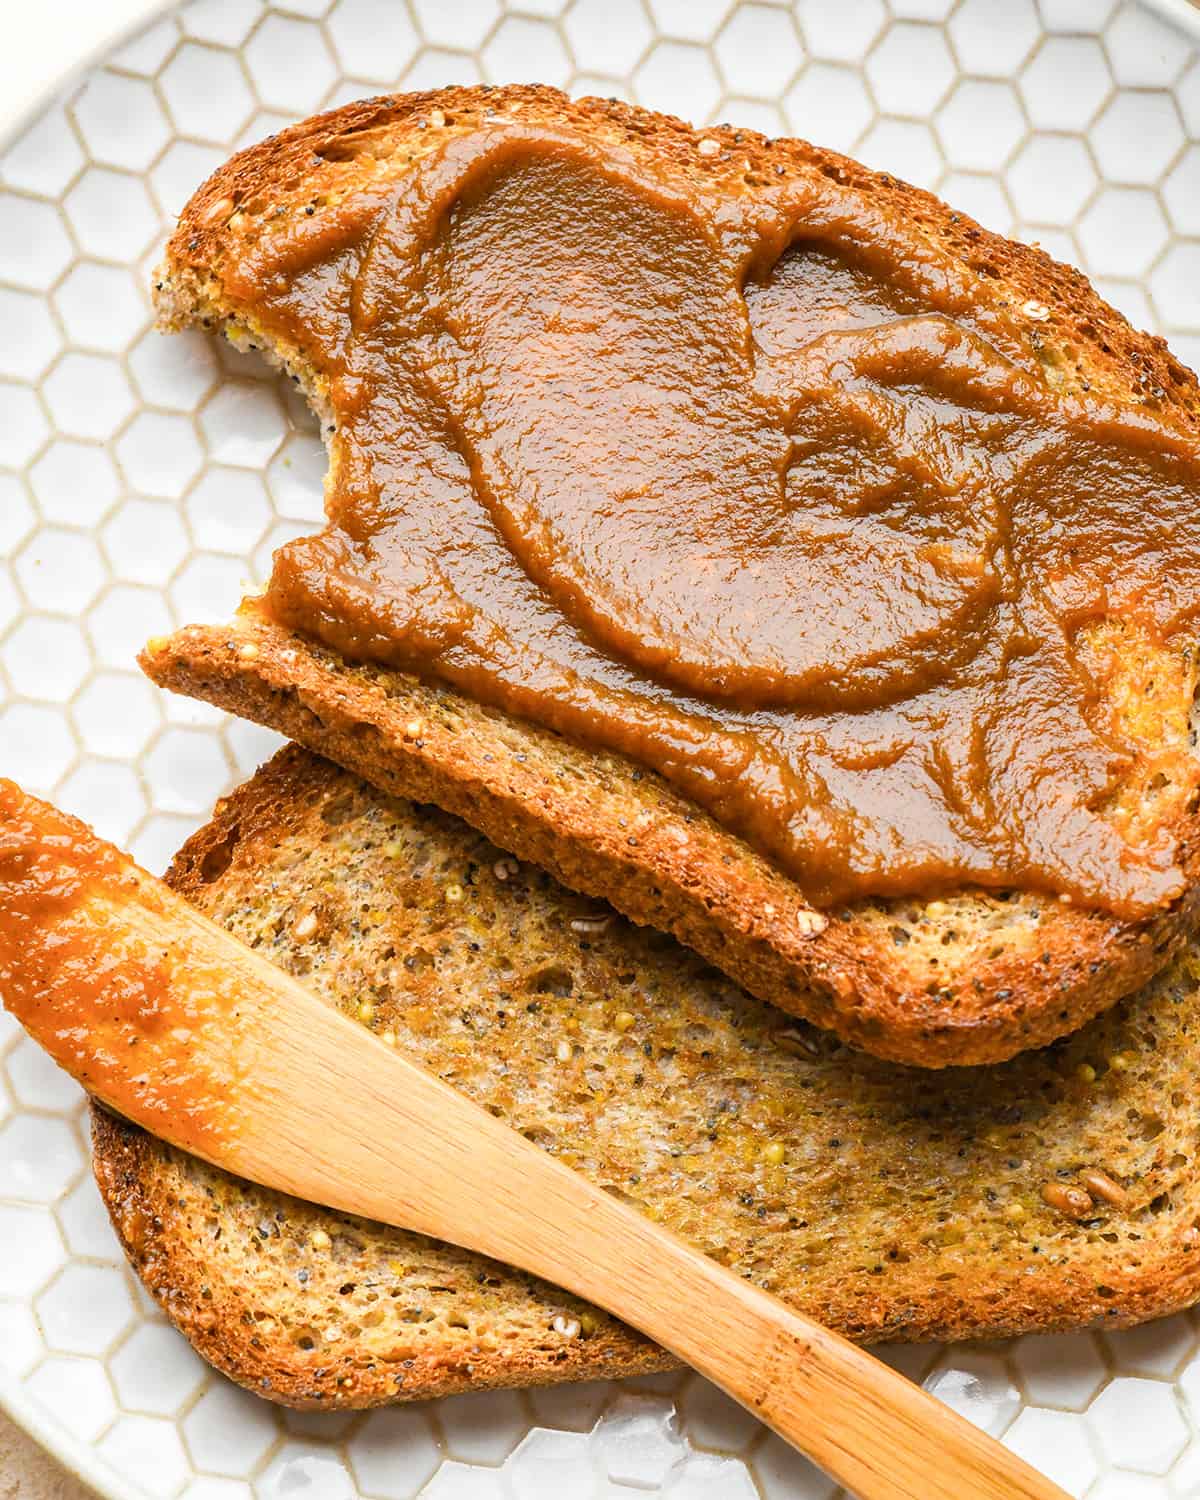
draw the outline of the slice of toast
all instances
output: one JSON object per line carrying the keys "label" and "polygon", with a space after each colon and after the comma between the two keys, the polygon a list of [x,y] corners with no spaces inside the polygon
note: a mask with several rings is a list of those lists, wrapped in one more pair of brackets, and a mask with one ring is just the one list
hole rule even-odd
{"label": "slice of toast", "polygon": [[[1200,1062],[1200,957],[1190,956],[1067,1041],[994,1067],[933,1072],[875,1061],[749,997],[674,941],[567,891],[448,814],[391,798],[292,746],[225,802],[177,856],[167,879],[215,920],[544,1147],[747,1277],[858,1340],[956,1338],[1078,1326],[1118,1326],[1174,1311],[1200,1298],[1200,1174],[1196,1169],[1194,1081]],[[597,1310],[520,1273],[420,1237],[313,1207],[234,1179],[97,1110],[93,1120],[96,1175],[123,1244],[151,1292],[202,1353],[233,1378],[275,1400],[301,1406],[355,1407],[464,1390],[642,1372],[669,1366],[669,1357]],[[313,1078],[313,1131],[321,1129],[321,1078]]]}
{"label": "slice of toast", "polygon": [[[435,802],[471,821],[500,846],[543,864],[568,886],[610,901],[632,919],[668,930],[758,995],[882,1057],[929,1066],[997,1061],[1067,1033],[1145,981],[1177,951],[1200,911],[1195,848],[1197,766],[1190,719],[1196,676],[1190,645],[1166,650],[1114,620],[1095,629],[1089,642],[1093,675],[1137,754],[1108,811],[1134,843],[1169,832],[1188,878],[1188,895],[1149,919],[1124,922],[1037,894],[965,890],[937,900],[864,900],[842,910],[814,911],[793,881],[654,776],[618,755],[582,751],[555,736],[396,671],[354,667],[313,643],[274,628],[252,607],[229,627],[186,630],[148,650],[142,662],[153,679],[262,721],[373,780],[389,792]],[[725,128],[698,133],[669,118],[598,99],[572,103],[554,89],[458,89],[363,101],[304,123],[237,155],[199,190],[185,210],[159,275],[156,301],[166,327],[208,326],[284,365],[323,415],[337,462],[327,380],[304,342],[274,343],[256,323],[243,271],[260,285],[295,226],[380,202],[420,155],[496,116],[551,123],[685,173],[714,170],[833,176],[849,190],[900,212],[915,239],[954,257],[974,278],[978,301],[1000,316],[1057,390],[1091,390],[1124,404],[1151,406],[1191,432],[1200,427],[1200,387],[1158,340],[1136,333],[1095,295],[1084,277],[1029,247],[993,236],[929,195],[808,145]]]}

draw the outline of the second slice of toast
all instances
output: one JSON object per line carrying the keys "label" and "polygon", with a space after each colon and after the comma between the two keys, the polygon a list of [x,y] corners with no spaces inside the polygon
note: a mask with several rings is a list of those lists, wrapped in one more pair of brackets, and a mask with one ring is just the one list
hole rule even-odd
{"label": "second slice of toast", "polygon": [[[251,606],[230,627],[190,628],[148,650],[142,663],[155,681],[262,721],[399,795],[434,802],[473,823],[499,846],[541,864],[574,889],[609,901],[634,920],[670,931],[757,995],[881,1057],[927,1066],[998,1061],[1069,1032],[1148,979],[1176,953],[1200,913],[1195,845],[1197,769],[1190,725],[1197,671],[1190,643],[1161,647],[1115,619],[1092,630],[1091,673],[1134,755],[1108,811],[1132,842],[1169,835],[1189,884],[1185,896],[1146,919],[1121,920],[1037,893],[963,890],[935,899],[865,899],[841,909],[815,911],[793,880],[654,775],[617,754],[592,751],[395,670],[355,666],[309,640],[278,628]],[[247,266],[260,281],[295,223],[308,226],[401,184],[414,159],[498,116],[569,129],[588,141],[690,172],[706,161],[796,176],[833,175],[844,188],[905,218],[917,247],[932,246],[973,276],[980,304],[1004,318],[1054,389],[1094,391],[1127,407],[1146,404],[1193,432],[1200,406],[1197,382],[1158,341],[1134,332],[1077,274],[1030,247],[994,237],[929,195],[801,142],[775,142],[726,128],[698,133],[669,118],[598,100],[570,101],[553,89],[453,89],[364,101],[301,124],[232,158],[191,200],[169,245],[156,296],[166,325],[202,324],[285,364],[321,412],[329,412],[328,385],[302,348],[266,338],[244,293]]]}
{"label": "second slice of toast", "polygon": [[[1064,1043],[990,1068],[932,1072],[876,1062],[752,999],[663,935],[634,927],[508,857],[456,818],[385,796],[337,768],[291,746],[225,802],[178,854],[167,879],[205,914],[549,1151],[757,1284],[858,1340],[959,1338],[1091,1325],[1113,1327],[1178,1310],[1200,1296],[1200,1174],[1196,1169],[1194,1081],[1200,1062],[1200,965],[1194,955]],[[94,1115],[95,1171],[121,1239],[150,1291],[203,1354],[246,1387],[293,1406],[358,1407],[464,1390],[638,1373],[670,1365],[670,1357],[618,1322],[541,1281],[418,1235],[334,1213],[233,1178],[98,1110]],[[323,1080],[311,1078],[313,1131],[320,1132]]]}

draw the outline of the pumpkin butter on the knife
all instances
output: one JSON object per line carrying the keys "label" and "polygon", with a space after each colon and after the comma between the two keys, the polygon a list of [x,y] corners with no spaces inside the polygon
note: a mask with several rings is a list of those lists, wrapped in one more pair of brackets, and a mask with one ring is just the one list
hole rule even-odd
{"label": "pumpkin butter on the knife", "polygon": [[236,1137],[243,1121],[239,1092],[256,1066],[256,1042],[242,1013],[244,977],[225,963],[211,961],[186,941],[164,945],[161,933],[138,921],[139,905],[166,920],[159,885],[77,819],[23,792],[14,782],[0,777],[0,1003],[35,1036],[56,1062],[105,1103],[140,1120],[154,1120],[164,1137],[205,1155]]}
{"label": "pumpkin butter on the knife", "polygon": [[980,885],[1050,890],[1131,918],[1178,896],[1184,882],[1168,832],[1131,843],[1105,814],[1105,801],[1131,759],[1089,662],[1089,631],[1117,618],[1157,644],[1185,639],[1200,601],[1200,445],[1156,412],[1053,391],[1016,325],[1024,313],[983,302],[963,266],[906,230],[902,216],[829,179],[756,181],[754,195],[588,144],[564,130],[500,119],[458,135],[420,159],[405,178],[273,227],[230,273],[232,290],[270,338],[298,345],[328,383],[335,424],[326,530],[280,550],[264,603],[271,615],[356,657],[403,667],[587,744],[624,753],[656,771],[774,859],[817,904]]}

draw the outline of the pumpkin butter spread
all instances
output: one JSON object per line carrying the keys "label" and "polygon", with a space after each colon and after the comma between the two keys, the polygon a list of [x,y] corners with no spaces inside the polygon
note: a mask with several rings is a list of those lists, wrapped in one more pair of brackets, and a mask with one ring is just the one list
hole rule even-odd
{"label": "pumpkin butter spread", "polygon": [[1154,412],[1053,393],[1009,314],[981,301],[966,269],[907,230],[901,214],[828,178],[759,180],[750,194],[716,174],[697,183],[665,159],[656,167],[554,128],[498,118],[446,140],[394,179],[271,230],[228,271],[228,291],[281,346],[299,345],[327,383],[335,425],[326,530],[280,550],[264,603],[270,615],[356,657],[398,666],[655,770],[776,861],[817,904],[979,885],[1049,890],[1133,918],[1178,896],[1184,884],[1170,833],[1133,846],[1104,815],[1104,801],[1131,761],[1082,639],[1101,618],[1125,619],[1159,643],[1192,626],[1200,595],[1200,450]]}

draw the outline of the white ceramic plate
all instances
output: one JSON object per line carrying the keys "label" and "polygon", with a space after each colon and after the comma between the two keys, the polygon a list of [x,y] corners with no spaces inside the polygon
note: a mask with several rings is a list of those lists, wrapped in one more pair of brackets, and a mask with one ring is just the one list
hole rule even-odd
{"label": "white ceramic plate", "polygon": [[[312,423],[291,393],[254,363],[195,336],[166,340],[150,331],[145,284],[166,228],[192,188],[236,146],[322,106],[381,89],[463,80],[537,78],[581,92],[621,93],[702,121],[726,119],[821,140],[934,189],[989,224],[1081,264],[1136,324],[1165,331],[1182,358],[1200,365],[1200,68],[1195,41],[1135,3],[1086,0],[805,0],[788,5],[691,0],[197,0],[118,45],[0,151],[0,769],[84,816],[154,868],[271,746],[271,736],[150,688],[132,665],[143,639],[184,621],[226,616],[279,541],[318,523],[323,454]],[[79,1092],[6,1020],[0,1022],[0,1402],[103,1495],[221,1500],[421,1496],[425,1500],[632,1500],[648,1493],[697,1500],[830,1500],[831,1487],[706,1385],[690,1378],[465,1398],[363,1417],[296,1417],[242,1394],[205,1368],[148,1302],[123,1262],[89,1175]],[[903,1350],[896,1362],[1081,1496],[1096,1500],[1200,1497],[1200,1324],[1183,1316],[1128,1335],[1024,1340],[992,1348]],[[78,24],[55,32],[52,8],[8,0],[9,101],[43,91],[48,57],[94,51],[105,4],[74,1]],[[1186,0],[1161,0],[1161,14],[1200,35]],[[113,28],[147,8],[146,0],[111,0]],[[12,66],[24,37],[29,67]]]}

